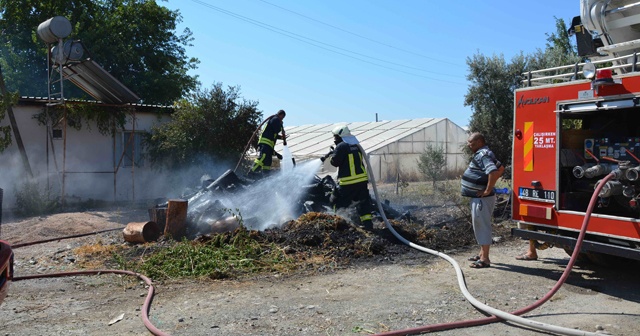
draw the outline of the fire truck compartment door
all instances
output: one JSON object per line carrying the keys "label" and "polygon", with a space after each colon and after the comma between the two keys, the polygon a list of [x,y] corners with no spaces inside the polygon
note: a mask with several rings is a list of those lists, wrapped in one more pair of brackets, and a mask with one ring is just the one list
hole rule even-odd
{"label": "fire truck compartment door", "polygon": [[638,106],[638,98],[629,98],[631,99],[613,100],[607,100],[609,101],[601,100],[584,103],[566,104],[562,104],[559,106],[559,110],[555,111],[557,113],[573,113],[588,112],[600,110],[611,110],[635,107]]}

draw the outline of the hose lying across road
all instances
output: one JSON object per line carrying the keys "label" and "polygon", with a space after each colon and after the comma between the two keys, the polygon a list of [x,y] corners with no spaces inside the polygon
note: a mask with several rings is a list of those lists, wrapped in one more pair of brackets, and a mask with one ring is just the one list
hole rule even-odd
{"label": "hose lying across road", "polygon": [[[12,277],[11,282],[41,278],[48,278],[72,276],[87,275],[116,274],[122,274],[135,276],[141,279],[149,286],[147,296],[142,307],[142,315],[141,317],[145,326],[153,335],[160,336],[170,336],[153,325],[149,319],[149,312],[154,293],[154,288],[151,279],[142,274],[130,271],[120,270],[107,269],[103,270],[95,270],[79,271],[32,275],[17,277]],[[116,228],[114,229],[108,229],[82,234],[68,236],[57,238],[12,245],[12,249],[48,242],[91,235],[106,232],[117,230],[122,230],[122,228]]]}
{"label": "hose lying across road", "polygon": [[114,228],[112,229],[108,229],[81,234],[66,236],[62,237],[43,240],[24,243],[19,244],[11,245],[12,249],[27,246],[43,243],[54,241],[58,241],[60,240],[80,237],[97,234],[107,232],[118,230],[122,230],[122,228]]}
{"label": "hose lying across road", "polygon": [[154,288],[151,279],[139,273],[129,271],[105,269],[105,270],[80,271],[46,274],[33,275],[18,277],[13,277],[12,281],[17,281],[41,278],[47,278],[60,277],[84,275],[96,275],[112,273],[113,274],[123,274],[136,276],[144,281],[149,286],[148,293],[142,308],[142,320],[148,330],[153,334],[157,336],[169,336],[169,334],[163,332],[153,325],[149,319],[148,314],[154,293]]}
{"label": "hose lying across road", "polygon": [[[408,335],[434,331],[476,326],[505,320],[528,327],[564,335],[598,335],[594,333],[543,323],[517,316],[530,311],[540,306],[552,297],[566,281],[577,258],[586,233],[587,226],[599,194],[602,188],[614,175],[610,173],[599,183],[594,192],[587,209],[579,236],[571,258],[562,275],[554,287],[542,298],[531,305],[511,313],[505,312],[491,307],[478,301],[467,290],[462,271],[458,263],[448,255],[413,243],[407,240],[395,231],[388,220],[380,203],[374,177],[369,173],[369,179],[372,185],[377,205],[386,226],[400,241],[416,249],[442,258],[448,261],[455,269],[460,289],[467,300],[477,308],[492,315],[493,317],[448,323],[430,325],[414,328],[386,332],[377,334],[386,336],[397,335]],[[371,165],[364,149],[358,144],[359,148],[365,159],[368,171],[372,172]]]}

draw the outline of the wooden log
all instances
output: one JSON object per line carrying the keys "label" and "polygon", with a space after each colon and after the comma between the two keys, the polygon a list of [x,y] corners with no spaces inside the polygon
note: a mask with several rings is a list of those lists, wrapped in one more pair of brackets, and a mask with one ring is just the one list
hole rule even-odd
{"label": "wooden log", "polygon": [[156,222],[157,225],[160,232],[163,233],[165,230],[166,223],[167,221],[166,216],[167,208],[165,207],[156,207],[148,209],[149,219],[151,221]]}
{"label": "wooden log", "polygon": [[230,216],[223,219],[217,220],[209,223],[211,226],[211,233],[218,233],[231,232],[240,227],[240,223],[236,216]]}
{"label": "wooden log", "polygon": [[188,201],[180,199],[169,199],[166,214],[166,224],[164,232],[164,235],[172,238],[178,240],[185,236],[186,232],[186,222],[188,205]]}
{"label": "wooden log", "polygon": [[152,241],[156,241],[160,237],[160,232],[156,223],[152,221],[145,222],[132,222],[128,224],[123,231],[123,236],[126,241],[132,243],[143,243]]}

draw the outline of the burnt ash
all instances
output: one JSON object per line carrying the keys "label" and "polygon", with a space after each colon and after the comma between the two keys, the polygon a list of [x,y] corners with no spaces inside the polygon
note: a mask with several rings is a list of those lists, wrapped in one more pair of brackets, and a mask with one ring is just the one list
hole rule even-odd
{"label": "burnt ash", "polygon": [[[337,267],[343,267],[354,263],[394,261],[403,257],[413,257],[416,251],[399,240],[379,221],[371,231],[365,230],[339,216],[323,213],[311,212],[300,216],[297,220],[288,222],[281,228],[276,228],[263,231],[251,231],[251,238],[265,245],[273,244],[298,260],[305,269],[304,264],[309,267],[319,263],[318,270],[324,270],[327,263],[331,263]],[[433,211],[417,214],[426,216],[427,223],[417,218],[411,221],[401,220],[391,220],[391,226],[404,238],[416,244],[438,251],[451,251],[476,245],[471,225],[464,219],[451,220],[446,208],[440,208],[442,213],[437,214]],[[495,234],[504,238],[508,236],[508,229],[498,224]],[[195,241],[206,242],[215,239],[217,235],[203,235]],[[231,241],[236,232],[222,234],[224,241]],[[439,220],[437,225],[428,225],[435,220]]]}

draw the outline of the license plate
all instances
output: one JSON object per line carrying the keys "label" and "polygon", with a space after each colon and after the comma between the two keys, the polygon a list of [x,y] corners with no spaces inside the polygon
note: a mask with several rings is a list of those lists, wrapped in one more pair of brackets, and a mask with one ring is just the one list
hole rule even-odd
{"label": "license plate", "polygon": [[538,200],[548,202],[555,202],[556,192],[551,190],[536,189],[520,187],[519,190],[519,197],[523,199]]}

